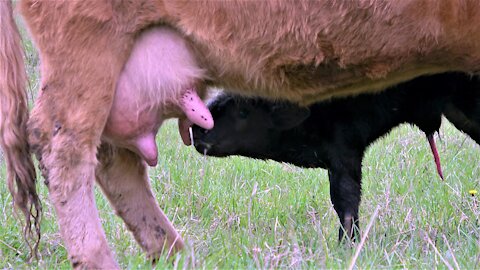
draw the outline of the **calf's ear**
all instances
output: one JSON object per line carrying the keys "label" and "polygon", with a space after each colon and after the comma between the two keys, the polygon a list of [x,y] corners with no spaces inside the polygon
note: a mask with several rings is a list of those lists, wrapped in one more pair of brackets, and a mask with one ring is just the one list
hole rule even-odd
{"label": "calf's ear", "polygon": [[272,120],[274,127],[281,130],[285,130],[290,129],[301,124],[306,118],[310,116],[310,112],[309,108],[305,107],[301,107],[293,104],[280,104],[273,107],[271,111]]}

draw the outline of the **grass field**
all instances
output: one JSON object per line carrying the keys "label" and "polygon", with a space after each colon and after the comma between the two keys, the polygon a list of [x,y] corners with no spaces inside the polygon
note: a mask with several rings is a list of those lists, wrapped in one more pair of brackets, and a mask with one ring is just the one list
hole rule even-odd
{"label": "grass field", "polygon": [[[220,159],[204,157],[182,144],[174,121],[168,121],[162,128],[157,138],[159,149],[159,165],[150,170],[151,182],[159,203],[186,241],[188,248],[171,261],[160,260],[156,268],[345,268],[349,266],[358,244],[352,248],[337,242],[339,222],[329,199],[329,186],[326,171],[319,169],[302,169],[286,164],[259,161],[238,157]],[[448,124],[444,124],[441,131],[442,142],[437,140],[446,180],[442,182],[437,174],[425,137],[417,128],[402,126],[370,147],[363,162],[363,197],[360,211],[362,231],[372,219],[372,228],[356,262],[357,268],[479,268],[480,244],[479,207],[477,197],[468,194],[471,189],[480,190],[480,147]],[[0,185],[0,268],[70,268],[66,252],[58,232],[53,207],[49,202],[46,188],[41,179],[38,186],[44,209],[39,260],[27,265],[26,261],[28,249],[22,240],[20,223],[14,218],[11,199],[5,184]],[[97,203],[109,243],[122,267],[132,269],[150,268],[150,264],[120,219],[116,217],[101,192],[97,188]],[[37,58],[31,44],[26,42],[32,89],[37,87]],[[5,167],[1,166],[0,177],[5,180]],[[372,216],[378,206],[378,215]]]}

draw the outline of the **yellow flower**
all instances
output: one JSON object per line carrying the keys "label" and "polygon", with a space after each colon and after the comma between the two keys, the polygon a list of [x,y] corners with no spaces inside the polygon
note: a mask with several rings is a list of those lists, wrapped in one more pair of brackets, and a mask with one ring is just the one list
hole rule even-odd
{"label": "yellow flower", "polygon": [[473,196],[475,196],[477,194],[477,190],[473,189],[471,189],[470,191],[469,189],[469,194]]}

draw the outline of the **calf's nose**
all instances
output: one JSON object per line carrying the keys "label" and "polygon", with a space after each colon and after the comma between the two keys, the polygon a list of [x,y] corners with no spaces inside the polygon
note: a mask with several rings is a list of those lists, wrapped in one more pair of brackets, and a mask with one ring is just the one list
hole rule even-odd
{"label": "calf's nose", "polygon": [[209,150],[213,146],[210,144],[202,141],[196,140],[194,141],[194,145],[196,149],[198,152],[206,155]]}

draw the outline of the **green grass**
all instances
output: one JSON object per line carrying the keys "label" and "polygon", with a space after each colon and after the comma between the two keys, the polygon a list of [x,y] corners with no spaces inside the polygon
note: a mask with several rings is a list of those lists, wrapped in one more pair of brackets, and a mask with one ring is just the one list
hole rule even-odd
{"label": "green grass", "polygon": [[[158,136],[159,164],[150,170],[152,186],[160,205],[186,240],[187,249],[171,261],[160,260],[156,268],[347,268],[355,250],[337,242],[339,221],[329,199],[329,186],[326,171],[319,169],[302,169],[286,164],[258,161],[240,157],[218,159],[201,157],[193,148],[182,146],[175,122],[169,121],[162,127]],[[469,189],[480,189],[479,147],[447,123],[441,129],[442,142],[437,140],[446,180],[442,182],[437,174],[425,137],[418,129],[404,125],[370,147],[363,163],[363,194],[361,208],[361,225],[364,230],[378,205],[380,210],[356,263],[357,268],[447,268],[434,249],[453,267],[456,260],[461,268],[479,268],[480,244],[479,210],[478,199],[469,195]],[[53,207],[49,202],[46,188],[41,179],[38,186],[44,209],[40,249],[41,259],[30,264],[26,262],[28,249],[21,238],[21,224],[14,218],[11,199],[5,184],[0,186],[0,268],[70,268],[66,252],[58,232]],[[150,264],[120,219],[116,217],[101,192],[97,189],[97,204],[108,240],[122,268],[137,269],[149,268]],[[31,85],[37,87],[36,56],[31,45],[27,43],[29,70],[33,78]],[[2,165],[0,177],[5,180],[5,169]]]}
{"label": "green grass", "polygon": [[[325,171],[320,169],[301,169],[285,164],[259,161],[238,157],[220,159],[203,157],[190,148],[183,146],[177,133],[176,123],[169,121],[162,128],[158,138],[160,153],[159,166],[150,170],[153,188],[161,206],[187,241],[188,249],[178,257],[178,265],[162,261],[157,267],[238,268],[299,267],[343,268],[350,262],[353,251],[345,246],[337,244],[338,220],[329,200],[328,181]],[[479,188],[479,147],[449,125],[444,125],[442,132],[443,142],[439,144],[446,179],[443,183],[437,175],[425,138],[417,129],[405,125],[369,148],[364,163],[363,199],[361,207],[361,224],[364,229],[376,207],[382,207],[356,265],[361,268],[387,268],[396,267],[419,268],[444,267],[443,263],[435,253],[427,238],[431,240],[439,251],[453,266],[454,257],[462,268],[478,267],[479,211],[476,198],[468,194],[469,189]],[[53,208],[49,203],[45,186],[39,183],[38,188],[44,203],[43,236],[40,248],[41,260],[30,265],[25,263],[27,249],[21,238],[20,224],[13,218],[10,197],[5,186],[1,186],[0,203],[2,210],[0,230],[0,252],[4,260],[0,261],[0,268],[43,267],[68,267],[66,253],[58,233]],[[144,268],[149,266],[141,251],[119,218],[115,216],[101,193],[97,191],[97,202],[106,234],[120,264],[126,268]],[[448,240],[450,250],[443,237]]]}

